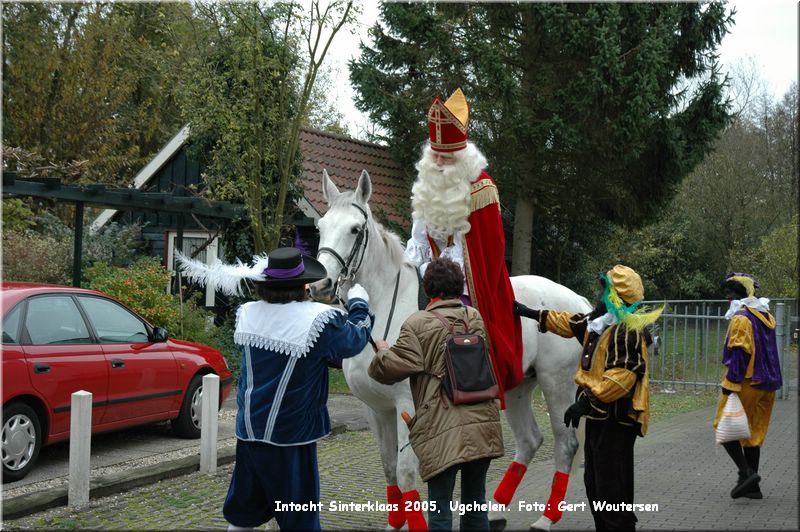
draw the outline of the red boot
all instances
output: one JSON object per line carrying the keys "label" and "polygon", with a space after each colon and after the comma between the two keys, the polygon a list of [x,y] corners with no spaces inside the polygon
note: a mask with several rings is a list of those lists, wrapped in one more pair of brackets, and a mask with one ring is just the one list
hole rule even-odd
{"label": "red boot", "polygon": [[405,515],[408,525],[408,530],[411,532],[427,532],[428,528],[422,509],[419,492],[416,490],[410,490],[402,493]]}
{"label": "red boot", "polygon": [[564,512],[558,509],[559,504],[564,501],[567,490],[569,478],[569,474],[558,471],[555,471],[551,487],[551,493],[545,510],[542,514],[553,522],[551,523],[557,523],[561,518]]}
{"label": "red boot", "polygon": [[494,498],[497,503],[505,505],[509,505],[513,497],[518,486],[527,470],[527,466],[516,461],[512,461],[503,478],[494,493]]}
{"label": "red boot", "polygon": [[396,506],[396,510],[390,508],[388,515],[388,525],[395,529],[400,529],[405,524],[406,520],[404,509],[403,495],[400,489],[397,485],[390,485],[386,487],[387,495],[387,501],[390,506]]}

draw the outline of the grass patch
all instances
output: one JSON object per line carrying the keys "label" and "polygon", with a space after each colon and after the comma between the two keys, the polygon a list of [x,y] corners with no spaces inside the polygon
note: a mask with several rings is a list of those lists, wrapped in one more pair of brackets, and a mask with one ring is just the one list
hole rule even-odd
{"label": "grass patch", "polygon": [[676,415],[697,410],[716,405],[718,401],[719,391],[700,391],[680,390],[674,392],[651,390],[650,405],[651,414],[649,423],[653,424],[667,419]]}
{"label": "grass patch", "polygon": [[329,368],[329,375],[328,379],[329,385],[329,393],[351,393],[341,369],[333,368]]}
{"label": "grass patch", "polygon": [[[650,423],[653,424],[676,415],[716,405],[720,393],[716,390],[702,390],[698,391],[685,389],[680,389],[673,391],[655,385],[651,385],[650,407],[651,411]],[[341,369],[329,368],[329,393],[351,393]],[[532,395],[534,413],[539,421],[541,428],[549,430],[546,415],[548,411],[541,391],[537,388]]]}

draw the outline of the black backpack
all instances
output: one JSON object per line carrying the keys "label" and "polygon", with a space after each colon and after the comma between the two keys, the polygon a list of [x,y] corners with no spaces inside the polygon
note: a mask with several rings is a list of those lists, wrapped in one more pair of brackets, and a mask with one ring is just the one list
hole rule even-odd
{"label": "black backpack", "polygon": [[467,313],[465,308],[464,318],[456,320],[463,323],[465,332],[461,334],[455,332],[455,323],[449,323],[444,316],[434,311],[429,311],[441,321],[449,333],[445,341],[444,357],[445,361],[445,373],[442,380],[443,390],[454,405],[471,404],[499,398],[500,392],[485,339],[480,334],[469,334],[469,322]]}

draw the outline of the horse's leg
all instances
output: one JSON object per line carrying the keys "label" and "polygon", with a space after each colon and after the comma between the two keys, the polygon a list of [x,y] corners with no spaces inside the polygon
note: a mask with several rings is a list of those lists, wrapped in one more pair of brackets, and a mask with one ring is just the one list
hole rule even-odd
{"label": "horse's leg", "polygon": [[[505,393],[506,405],[505,414],[514,436],[516,451],[514,460],[510,465],[494,493],[494,498],[497,503],[508,506],[513,498],[514,494],[526,471],[528,465],[543,442],[543,436],[537,424],[533,414],[531,399],[531,394],[537,383],[536,378],[526,378],[520,385]],[[504,528],[506,520],[502,512],[489,511],[490,529],[495,530]]]}
{"label": "horse's leg", "polygon": [[394,422],[395,410],[376,411],[366,405],[367,418],[372,431],[377,436],[383,470],[387,483],[387,501],[389,505],[397,505],[397,511],[390,510],[388,517],[389,528],[400,529],[406,521],[403,512],[403,500],[402,493],[397,480],[398,442],[396,426]]}
{"label": "horse's leg", "polygon": [[565,386],[564,383],[568,381],[570,371],[565,369],[551,374],[544,374],[539,376],[539,383],[544,394],[550,416],[550,421],[554,438],[554,453],[555,471],[547,504],[542,516],[533,524],[531,528],[549,530],[551,524],[557,523],[564,513],[558,507],[564,501],[568,485],[569,476],[578,445],[575,429],[566,426],[563,421],[564,413],[574,399],[575,386]]}
{"label": "horse's leg", "polygon": [[396,409],[398,413],[395,420],[399,447],[397,465],[397,473],[398,483],[402,492],[402,501],[405,513],[405,518],[408,522],[408,527],[410,531],[427,530],[427,525],[422,508],[419,492],[416,488],[415,479],[418,466],[418,460],[408,440],[409,434],[409,429],[400,414],[404,411],[411,413],[415,410],[410,393],[396,398]]}

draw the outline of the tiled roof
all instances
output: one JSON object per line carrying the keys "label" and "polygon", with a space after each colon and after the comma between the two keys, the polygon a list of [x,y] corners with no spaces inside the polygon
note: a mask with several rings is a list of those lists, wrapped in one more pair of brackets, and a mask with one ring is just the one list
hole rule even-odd
{"label": "tiled roof", "polygon": [[407,214],[410,210],[410,198],[408,192],[403,185],[404,173],[400,165],[391,156],[387,147],[313,129],[303,128],[300,133],[300,149],[303,160],[303,176],[304,196],[316,211],[322,215],[327,211],[327,204],[322,193],[322,173],[324,168],[340,191],[354,190],[363,169],[369,173],[372,185],[372,196],[369,202],[373,213],[377,215],[382,209],[390,219],[405,227],[411,225]]}

